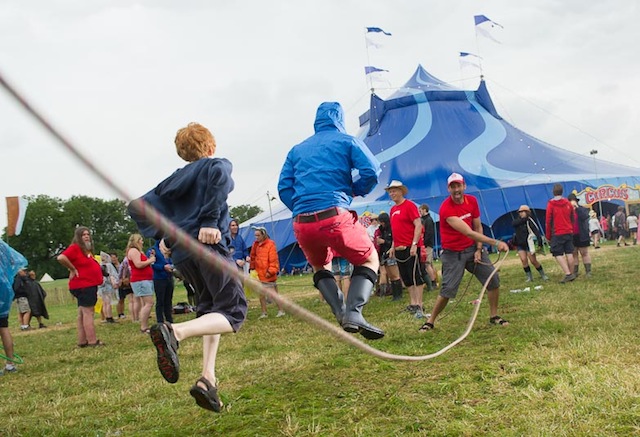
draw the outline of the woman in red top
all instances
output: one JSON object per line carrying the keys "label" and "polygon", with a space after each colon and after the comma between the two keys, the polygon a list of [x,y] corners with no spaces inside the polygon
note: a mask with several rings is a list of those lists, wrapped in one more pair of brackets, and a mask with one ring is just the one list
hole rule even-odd
{"label": "woman in red top", "polygon": [[94,307],[97,301],[97,288],[103,281],[101,267],[93,256],[93,243],[90,231],[87,227],[80,226],[75,231],[71,245],[59,255],[57,259],[60,263],[69,270],[69,289],[72,295],[77,299],[78,309],[77,325],[78,331],[78,347],[105,345],[96,336],[94,322]]}
{"label": "woman in red top", "polygon": [[[250,269],[256,271],[259,279],[263,286],[272,287],[275,292],[277,292],[277,280],[279,269],[279,261],[275,243],[274,241],[270,239],[265,228],[261,227],[257,227],[254,234],[255,238],[250,254]],[[265,296],[261,295],[259,296],[262,312],[260,318],[267,318],[267,302]],[[276,317],[280,317],[285,315],[283,309],[278,305],[279,310]]]}
{"label": "woman in red top", "polygon": [[154,302],[153,270],[151,266],[157,258],[152,254],[148,259],[142,251],[144,240],[140,234],[132,234],[129,239],[126,252],[130,267],[130,282],[135,298],[139,298],[141,302],[139,313],[140,329],[142,333],[149,333],[148,321]]}

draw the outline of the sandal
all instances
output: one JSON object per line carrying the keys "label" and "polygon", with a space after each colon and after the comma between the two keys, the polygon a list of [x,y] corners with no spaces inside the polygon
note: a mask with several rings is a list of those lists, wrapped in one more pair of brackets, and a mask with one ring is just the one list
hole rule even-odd
{"label": "sandal", "polygon": [[429,322],[425,322],[419,329],[419,332],[426,332],[434,329],[434,324],[433,324]]}
{"label": "sandal", "polygon": [[89,345],[87,341],[86,343],[81,344],[77,344],[77,347],[80,348],[85,348]]}
{"label": "sandal", "polygon": [[[217,387],[212,385],[205,377],[200,377],[196,382],[196,383],[190,390],[190,394],[196,401],[197,405],[204,409],[216,412],[220,412],[223,405],[217,393]],[[206,390],[199,386],[198,382],[203,383],[207,388]]]}
{"label": "sandal", "polygon": [[148,328],[146,329],[140,329],[140,333],[143,334],[150,334],[150,329]]}
{"label": "sandal", "polygon": [[490,318],[489,322],[491,323],[491,324],[504,326],[509,324],[509,322],[505,320],[498,315],[495,316]]}
{"label": "sandal", "polygon": [[84,346],[87,347],[93,347],[106,346],[106,344],[100,340],[99,339],[95,342],[97,343],[90,344],[92,343],[88,343]]}
{"label": "sandal", "polygon": [[153,325],[150,330],[150,337],[157,351],[157,364],[160,372],[166,381],[170,383],[174,383],[178,381],[179,377],[179,362],[177,352],[179,344],[169,323],[166,322]]}

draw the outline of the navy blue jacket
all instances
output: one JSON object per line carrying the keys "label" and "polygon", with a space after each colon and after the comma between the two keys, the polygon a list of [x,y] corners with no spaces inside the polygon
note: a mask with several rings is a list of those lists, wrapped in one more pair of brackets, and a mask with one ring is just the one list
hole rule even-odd
{"label": "navy blue jacket", "polygon": [[[202,158],[178,170],[141,198],[191,236],[197,239],[200,228],[207,227],[219,229],[222,235],[221,242],[210,247],[228,257],[230,236],[229,229],[230,217],[227,202],[228,195],[234,189],[234,183],[231,177],[232,165],[226,158]],[[150,220],[137,212],[135,206],[139,199],[135,199],[128,207],[129,212],[143,236],[159,240],[165,237],[161,230],[155,228]],[[173,243],[165,238],[165,243],[172,248],[172,259],[175,265],[192,256],[180,246],[172,247]]]}
{"label": "navy blue jacket", "polygon": [[[153,280],[163,280],[172,279],[173,275],[165,269],[165,265],[171,265],[172,263],[171,258],[165,258],[160,250],[159,245],[160,240],[157,240],[153,248],[156,259],[155,263],[152,264],[153,274]],[[147,250],[147,255],[149,258],[152,249]]]}

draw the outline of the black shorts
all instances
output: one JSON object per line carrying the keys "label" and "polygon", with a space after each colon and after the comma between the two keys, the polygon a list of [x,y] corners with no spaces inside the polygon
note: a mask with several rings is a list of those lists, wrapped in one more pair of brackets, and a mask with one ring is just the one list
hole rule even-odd
{"label": "black shorts", "polygon": [[97,302],[97,286],[93,286],[95,287],[90,287],[78,289],[70,290],[70,293],[77,299],[77,303],[78,307],[94,307]]}
{"label": "black shorts", "polygon": [[[245,320],[248,307],[243,286],[240,280],[226,271],[212,266],[204,258],[190,258],[175,265],[193,288],[198,299],[197,316],[210,313],[220,313],[228,320],[235,333],[239,330]],[[235,265],[234,261],[230,257],[225,261]]]}
{"label": "black shorts", "polygon": [[0,317],[0,328],[8,328],[9,324],[8,323],[9,316],[5,317]]}
{"label": "black shorts", "polygon": [[573,237],[573,242],[574,248],[578,248],[589,247],[590,245],[590,240],[585,240],[587,241],[581,240],[580,241],[580,236],[574,234]]}
{"label": "black shorts", "polygon": [[118,296],[120,300],[124,300],[128,294],[132,294],[133,292],[132,288],[128,287],[123,287],[118,289]]}
{"label": "black shorts", "polygon": [[573,240],[573,234],[565,234],[561,235],[555,235],[551,237],[550,244],[550,249],[553,256],[561,256],[567,254],[573,254],[574,249]]}
{"label": "black shorts", "polygon": [[424,249],[418,246],[416,256],[410,256],[410,248],[395,251],[395,256],[400,274],[400,275],[405,286],[410,286],[414,285],[419,286],[425,283],[423,278],[427,274],[424,265],[420,260],[420,251]]}

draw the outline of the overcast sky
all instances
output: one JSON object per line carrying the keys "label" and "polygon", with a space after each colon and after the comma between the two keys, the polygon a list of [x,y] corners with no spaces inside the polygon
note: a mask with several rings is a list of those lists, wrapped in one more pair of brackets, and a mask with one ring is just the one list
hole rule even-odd
{"label": "overcast sky", "polygon": [[[232,160],[236,187],[229,200],[230,205],[253,204],[268,210],[267,191],[277,196],[277,178],[288,149],[312,134],[316,107],[323,101],[338,100],[345,107],[348,131],[356,134],[358,116],[367,109],[370,91],[363,72],[366,64],[389,70],[387,77],[393,88],[403,85],[420,63],[434,76],[470,90],[478,86],[478,69],[460,69],[458,51],[472,52],[482,56],[485,79],[499,113],[517,127],[547,142],[588,156],[591,149],[598,149],[598,158],[640,167],[637,143],[640,133],[639,93],[640,87],[640,8],[638,0],[614,0],[607,2],[564,1],[462,0],[272,1],[66,0],[3,0],[0,4],[0,73],[11,83],[64,134],[133,197],[139,197],[184,163],[176,156],[173,141],[176,130],[194,120],[210,128],[218,143],[216,155]],[[4,91],[0,90],[0,196],[48,194],[66,199],[75,194],[112,199],[116,195],[79,164],[32,120]],[[473,16],[481,13],[503,26],[500,45],[486,39],[476,40]],[[378,26],[391,33],[382,48],[368,50],[364,40],[366,26]],[[4,199],[0,204],[0,226],[7,226]],[[391,91],[379,90],[383,97]]]}

